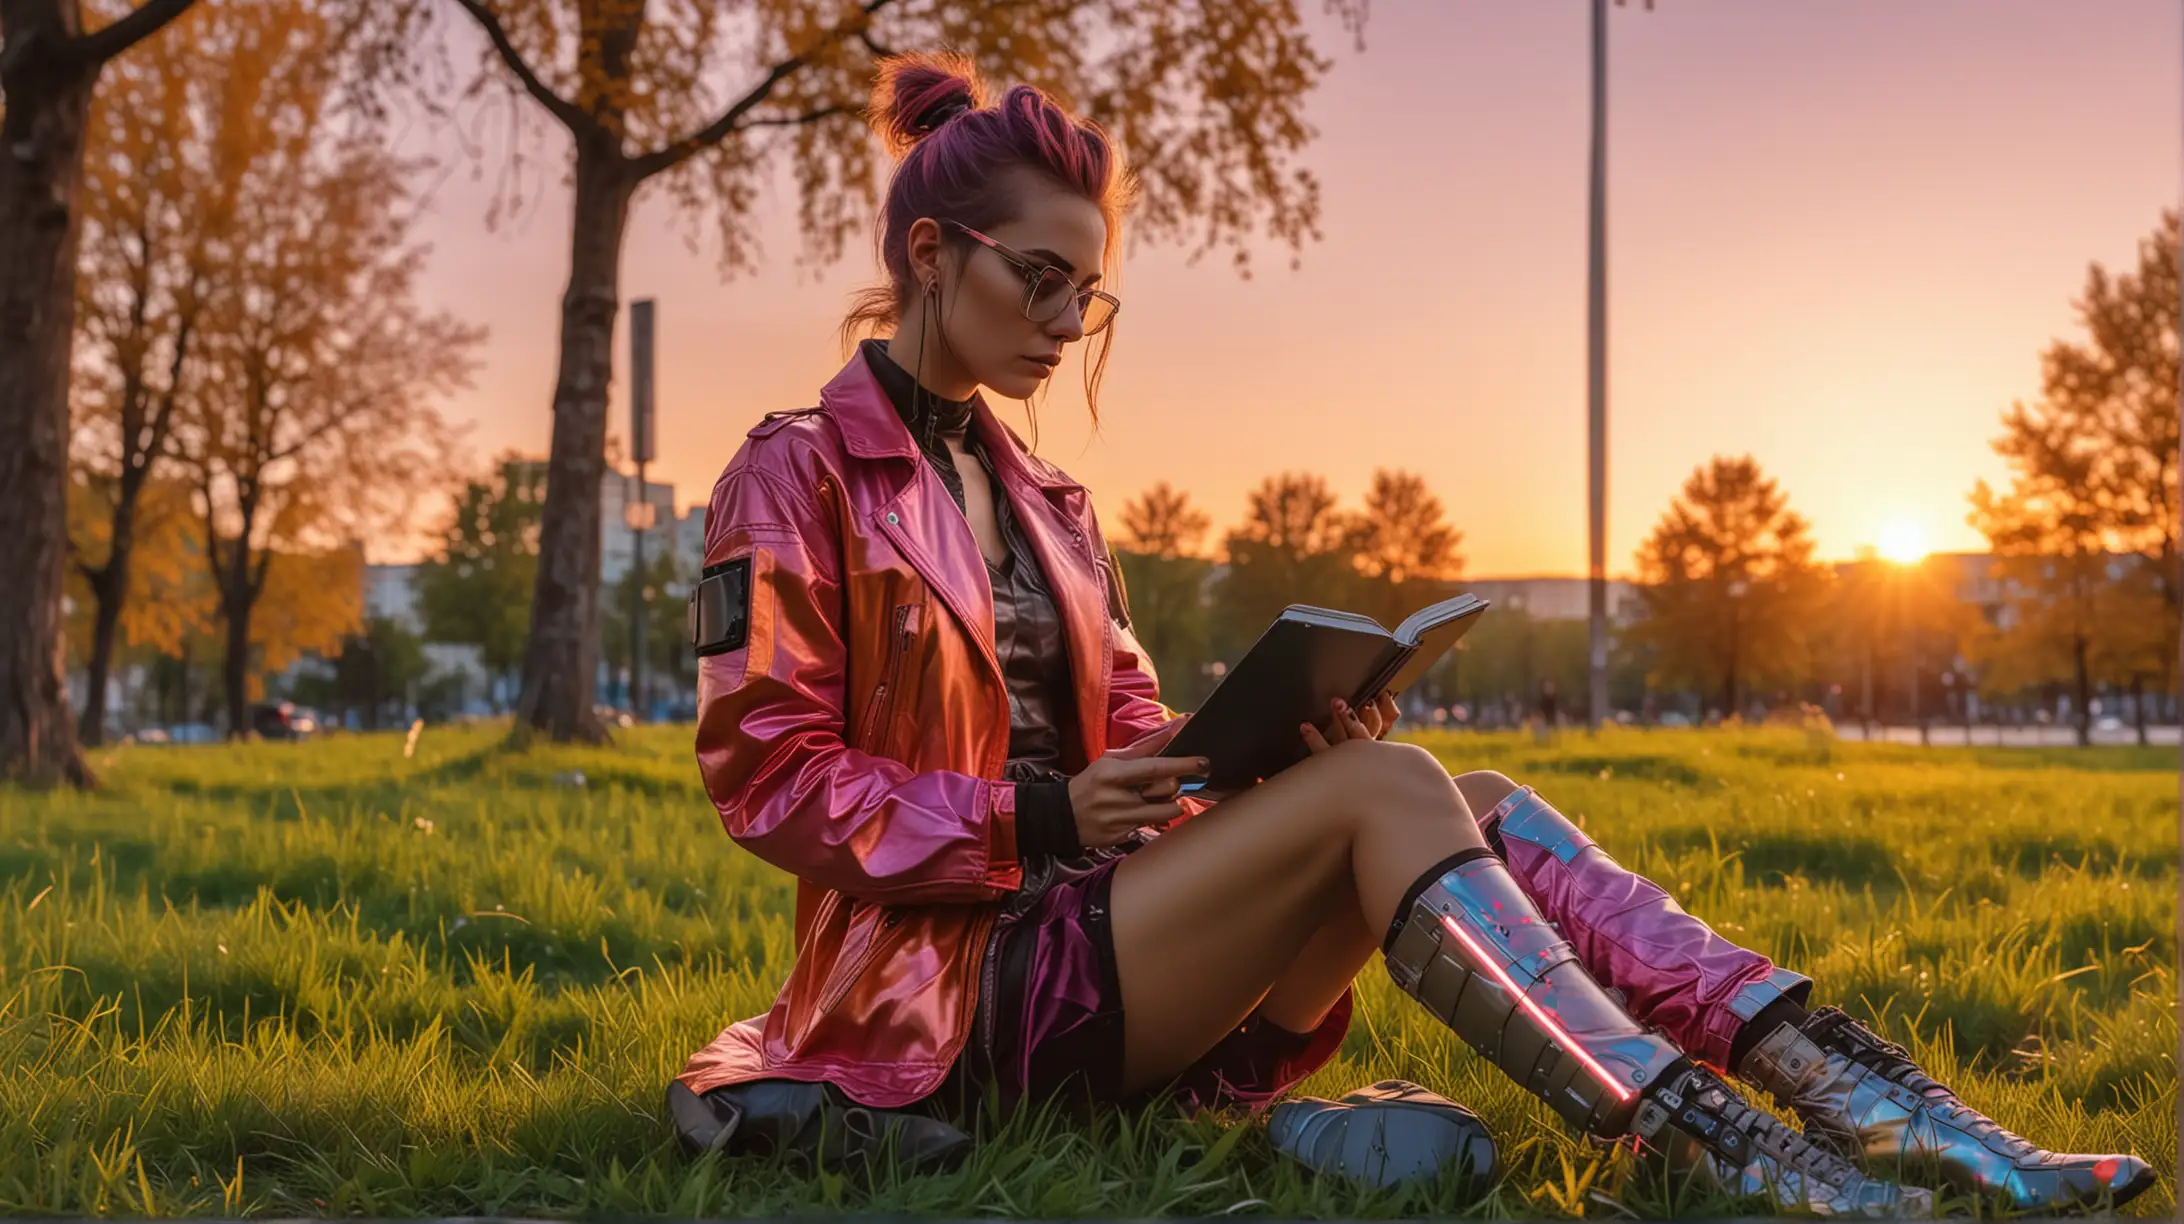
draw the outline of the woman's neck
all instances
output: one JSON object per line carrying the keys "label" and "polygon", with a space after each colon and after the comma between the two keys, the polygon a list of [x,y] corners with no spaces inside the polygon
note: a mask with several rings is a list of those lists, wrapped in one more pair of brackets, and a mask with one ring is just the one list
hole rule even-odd
{"label": "woman's neck", "polygon": [[964,372],[942,336],[935,320],[926,319],[916,310],[906,312],[894,334],[886,343],[888,356],[903,370],[912,374],[927,393],[939,399],[960,403],[969,399],[978,389],[975,381]]}

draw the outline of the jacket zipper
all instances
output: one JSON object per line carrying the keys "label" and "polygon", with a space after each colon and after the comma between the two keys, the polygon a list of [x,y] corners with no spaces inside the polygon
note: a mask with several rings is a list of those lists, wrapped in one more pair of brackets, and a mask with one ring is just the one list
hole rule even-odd
{"label": "jacket zipper", "polygon": [[892,715],[893,695],[898,686],[901,667],[915,634],[918,604],[897,604],[893,611],[893,629],[889,647],[887,667],[869,702],[864,739],[866,752],[876,753],[885,747],[887,724]]}
{"label": "jacket zipper", "polygon": [[997,1024],[999,975],[1005,936],[1014,923],[1003,920],[1019,918],[1043,894],[1055,867],[1054,860],[1041,858],[1027,873],[1016,894],[1003,904],[988,938],[986,953],[982,959],[981,988],[977,1014],[980,1048],[988,1062],[989,1069],[993,1068],[994,1046]]}

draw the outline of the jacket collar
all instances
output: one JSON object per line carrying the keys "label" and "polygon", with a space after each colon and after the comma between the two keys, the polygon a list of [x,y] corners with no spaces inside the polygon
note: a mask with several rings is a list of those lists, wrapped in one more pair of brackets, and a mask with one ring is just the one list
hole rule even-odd
{"label": "jacket collar", "polygon": [[[897,458],[914,461],[920,457],[917,442],[863,356],[853,352],[848,362],[822,389],[819,407],[835,419],[849,453],[862,459]],[[1041,489],[1082,491],[1082,486],[1030,452],[1011,428],[996,417],[981,394],[974,394],[972,428],[986,444],[991,454]]]}

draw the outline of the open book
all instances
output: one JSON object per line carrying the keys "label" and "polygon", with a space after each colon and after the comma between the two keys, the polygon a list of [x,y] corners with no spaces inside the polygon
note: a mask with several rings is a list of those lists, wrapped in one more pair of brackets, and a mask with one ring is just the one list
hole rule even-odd
{"label": "open book", "polygon": [[1307,605],[1289,605],[1269,626],[1159,754],[1168,757],[1206,757],[1211,764],[1206,777],[1184,781],[1184,794],[1205,791],[1227,793],[1255,784],[1310,755],[1298,727],[1307,721],[1325,733],[1330,727],[1332,702],[1340,697],[1356,708],[1370,703],[1383,689],[1399,695],[1429,670],[1463,636],[1488,604],[1474,595],[1461,594],[1417,610],[1391,632],[1371,617]]}

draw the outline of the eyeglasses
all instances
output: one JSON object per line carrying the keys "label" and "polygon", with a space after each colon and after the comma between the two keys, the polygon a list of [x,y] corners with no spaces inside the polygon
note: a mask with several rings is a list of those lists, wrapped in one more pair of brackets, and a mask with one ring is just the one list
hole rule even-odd
{"label": "eyeglasses", "polygon": [[1024,278],[1026,290],[1020,309],[1027,319],[1044,323],[1059,317],[1073,300],[1076,304],[1085,336],[1096,334],[1109,325],[1119,311],[1120,301],[1104,291],[1078,288],[1060,268],[1035,262],[1030,258],[963,224],[951,220],[945,222],[994,252],[1015,267]]}

